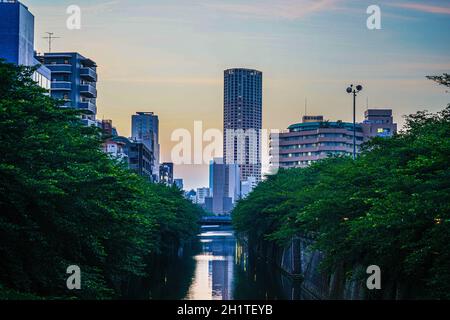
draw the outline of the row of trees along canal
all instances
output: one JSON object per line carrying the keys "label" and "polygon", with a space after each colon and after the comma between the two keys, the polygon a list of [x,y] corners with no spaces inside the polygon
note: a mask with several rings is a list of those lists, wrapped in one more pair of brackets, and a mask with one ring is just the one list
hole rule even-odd
{"label": "row of trees along canal", "polygon": [[[170,254],[197,234],[197,222],[201,214],[200,209],[184,199],[178,189],[147,183],[144,179],[129,171],[123,164],[113,160],[101,151],[101,144],[104,138],[99,130],[80,125],[77,111],[57,107],[60,103],[47,96],[44,91],[31,80],[32,69],[14,66],[0,61],[0,139],[2,146],[0,160],[0,298],[115,298],[127,295],[125,284],[135,277],[148,275],[149,267],[158,255]],[[82,273],[82,290],[68,291],[66,285],[66,268],[71,265],[79,265]]]}
{"label": "row of trees along canal", "polygon": [[[357,281],[364,292],[360,297],[377,299],[414,298],[450,299],[450,106],[437,113],[420,112],[406,117],[406,125],[400,133],[389,139],[377,138],[366,144],[362,153],[355,161],[348,157],[335,157],[318,162],[306,168],[282,170],[276,175],[270,176],[255,189],[246,200],[241,201],[233,212],[234,227],[259,254],[280,265],[280,261],[272,247],[286,248],[293,238],[313,239],[308,249],[321,254],[319,273],[329,275],[323,278],[327,282],[339,269],[344,281]],[[369,291],[365,288],[366,268],[370,265],[377,265],[381,268],[382,290]],[[430,79],[446,86],[450,86],[450,76],[446,74]],[[343,297],[342,293],[327,297]]]}

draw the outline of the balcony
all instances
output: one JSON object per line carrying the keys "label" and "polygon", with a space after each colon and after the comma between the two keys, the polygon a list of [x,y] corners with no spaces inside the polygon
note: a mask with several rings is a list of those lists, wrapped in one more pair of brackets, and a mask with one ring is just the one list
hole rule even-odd
{"label": "balcony", "polygon": [[80,76],[85,79],[92,82],[97,82],[97,73],[94,69],[87,67],[82,67],[80,70]]}
{"label": "balcony", "polygon": [[323,159],[328,157],[325,155],[312,155],[310,156],[305,156],[287,157],[279,157],[279,163],[281,164],[285,162],[289,162],[308,161],[315,161]]}
{"label": "balcony", "polygon": [[95,104],[91,102],[87,101],[85,102],[80,102],[78,103],[78,107],[79,109],[84,111],[87,113],[92,114],[96,114],[97,109]]}
{"label": "balcony", "polygon": [[95,127],[97,126],[97,122],[93,120],[87,119],[82,119],[80,120],[83,125],[89,127],[93,126]]}
{"label": "balcony", "polygon": [[54,91],[71,91],[72,89],[72,83],[67,81],[52,81],[51,84],[51,90]]}
{"label": "balcony", "polygon": [[47,64],[46,67],[51,70],[52,73],[61,73],[68,74],[72,73],[72,65],[68,64],[57,64],[53,65],[51,64]]}
{"label": "balcony", "polygon": [[95,87],[93,85],[89,84],[83,84],[81,85],[80,86],[80,94],[86,96],[90,98],[96,98],[97,96],[97,91]]}

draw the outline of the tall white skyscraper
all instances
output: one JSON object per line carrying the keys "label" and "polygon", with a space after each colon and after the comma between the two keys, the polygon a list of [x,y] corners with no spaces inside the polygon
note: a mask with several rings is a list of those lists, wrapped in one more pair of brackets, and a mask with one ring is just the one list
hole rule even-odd
{"label": "tall white skyscraper", "polygon": [[262,118],[262,72],[256,70],[240,68],[224,70],[224,144],[223,151],[225,164],[239,164],[240,170],[240,181],[245,181],[250,177],[254,177],[258,183],[261,179],[261,140]]}

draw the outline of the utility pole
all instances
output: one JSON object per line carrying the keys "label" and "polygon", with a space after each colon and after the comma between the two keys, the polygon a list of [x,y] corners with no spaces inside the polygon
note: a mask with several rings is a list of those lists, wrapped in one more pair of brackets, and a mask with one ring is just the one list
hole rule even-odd
{"label": "utility pole", "polygon": [[356,158],[356,92],[353,92],[353,160],[357,159]]}
{"label": "utility pole", "polygon": [[363,87],[361,85],[357,85],[355,88],[352,83],[347,89],[347,93],[352,94],[353,94],[353,160],[357,159],[356,158],[356,97],[358,92],[362,91]]}
{"label": "utility pole", "polygon": [[52,40],[57,39],[61,38],[60,37],[56,37],[52,36],[55,34],[52,32],[45,32],[49,35],[46,37],[44,37],[42,38],[48,40],[48,49],[49,47],[48,51],[50,54],[52,47]]}

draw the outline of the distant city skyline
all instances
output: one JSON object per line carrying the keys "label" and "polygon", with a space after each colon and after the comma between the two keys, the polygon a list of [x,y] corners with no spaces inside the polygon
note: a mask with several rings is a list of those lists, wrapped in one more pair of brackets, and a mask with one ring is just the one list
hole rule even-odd
{"label": "distant city skyline", "polygon": [[[290,124],[300,121],[305,112],[305,97],[308,101],[307,114],[324,114],[325,119],[351,121],[351,101],[344,89],[351,83],[362,83],[366,89],[358,98],[358,121],[362,121],[368,98],[369,108],[392,108],[394,118],[400,129],[404,123],[402,115],[425,109],[437,111],[447,104],[448,97],[444,89],[425,79],[426,75],[450,72],[450,34],[450,3],[443,1],[376,1],[382,11],[382,30],[370,30],[366,29],[366,9],[373,1],[332,0],[314,1],[281,0],[277,1],[229,1],[175,0],[146,2],[134,0],[76,1],[82,10],[82,30],[66,30],[66,8],[73,3],[69,1],[22,0],[36,17],[35,36],[36,47],[41,53],[47,51],[45,32],[49,31],[60,37],[52,44],[54,52],[78,52],[95,60],[98,65],[98,81],[97,119],[111,119],[121,135],[131,136],[131,115],[141,111],[155,112],[160,118],[161,162],[171,161],[170,152],[175,142],[170,141],[170,133],[177,128],[192,130],[194,120],[202,120],[204,128],[222,128],[223,109],[223,70],[240,67],[261,70],[264,74],[264,88],[263,128],[286,129]],[[175,176],[183,178],[186,189],[208,186],[208,165],[175,166]]]}

